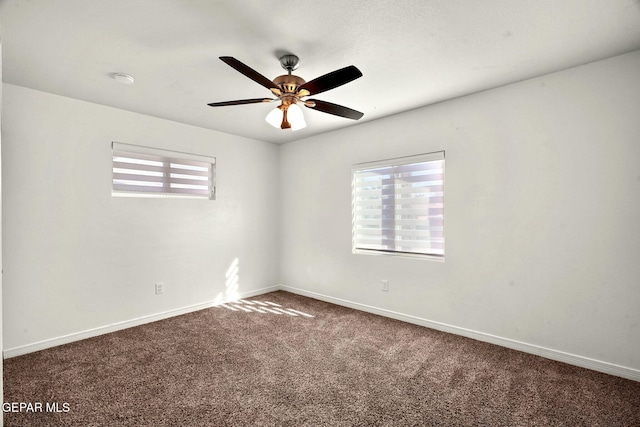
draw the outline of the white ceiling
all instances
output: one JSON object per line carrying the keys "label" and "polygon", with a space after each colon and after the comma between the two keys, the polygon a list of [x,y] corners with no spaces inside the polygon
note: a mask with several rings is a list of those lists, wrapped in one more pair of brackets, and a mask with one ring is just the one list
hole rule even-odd
{"label": "white ceiling", "polygon": [[[4,0],[0,2],[0,32],[3,56],[3,78],[4,82],[260,140],[283,143],[449,99],[640,49],[640,0],[322,0]],[[269,91],[220,61],[218,56],[233,56],[271,79],[285,73],[278,61],[280,54],[291,52],[302,58],[297,74],[307,81],[347,65],[356,65],[365,76],[316,97],[364,112],[364,117],[357,122],[304,108],[308,128],[295,132],[274,129],[263,120],[275,104],[258,104],[213,108],[205,105],[210,102],[271,96]],[[137,80],[131,87],[118,84],[110,76],[118,71],[132,75]]]}

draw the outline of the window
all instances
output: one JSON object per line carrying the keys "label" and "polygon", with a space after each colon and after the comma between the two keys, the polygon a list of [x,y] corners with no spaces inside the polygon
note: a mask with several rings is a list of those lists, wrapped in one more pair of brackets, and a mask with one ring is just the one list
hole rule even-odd
{"label": "window", "polygon": [[113,142],[113,170],[112,195],[126,195],[172,197],[193,197],[211,199],[215,199],[215,186],[214,182],[215,166],[215,158],[132,145]]}
{"label": "window", "polygon": [[427,154],[356,165],[353,168],[352,182],[353,204],[353,253],[371,253],[404,255],[444,259],[444,151]]}

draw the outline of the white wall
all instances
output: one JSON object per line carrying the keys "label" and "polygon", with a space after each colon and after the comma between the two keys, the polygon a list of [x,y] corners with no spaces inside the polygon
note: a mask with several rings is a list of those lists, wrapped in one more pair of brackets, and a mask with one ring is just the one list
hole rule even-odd
{"label": "white wall", "polygon": [[[640,371],[640,143],[640,51],[284,145],[281,150],[282,238],[282,278],[284,285],[325,296],[374,307],[574,355]],[[428,152],[446,150],[446,262],[351,254],[351,164]],[[390,292],[381,292],[381,279],[389,280]]]}
{"label": "white wall", "polygon": [[[4,225],[4,351],[13,351],[52,339],[226,297],[228,293],[226,273],[232,263],[238,258],[238,293],[247,294],[278,283],[278,212],[277,195],[279,151],[276,145],[247,139],[10,85],[4,83],[2,148]],[[217,200],[126,198],[111,196],[111,141],[151,146],[217,157]],[[155,296],[154,282],[164,282],[166,294]]]}
{"label": "white wall", "polygon": [[[4,348],[3,347],[2,318],[3,317],[2,302],[3,277],[2,270],[2,206],[1,175],[2,168],[1,165],[1,153],[0,155],[0,349]],[[0,406],[4,404],[3,397],[3,361],[1,356],[0,358]],[[0,130],[2,129],[2,86],[0,83]],[[2,81],[2,44],[0,39],[0,82]],[[0,415],[0,427],[3,427],[3,411]],[[2,151],[2,143],[1,141],[2,137],[0,132],[0,154]]]}

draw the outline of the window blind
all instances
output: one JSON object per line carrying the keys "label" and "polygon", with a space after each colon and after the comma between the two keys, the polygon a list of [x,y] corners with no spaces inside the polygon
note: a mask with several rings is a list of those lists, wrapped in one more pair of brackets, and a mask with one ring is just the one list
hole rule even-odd
{"label": "window blind", "polygon": [[191,154],[160,150],[118,143],[113,143],[113,179],[112,188],[115,193],[139,193],[149,195],[182,196],[201,197],[211,199],[215,198],[214,174],[215,158],[204,157]]}
{"label": "window blind", "polygon": [[425,255],[444,257],[444,151],[430,154],[357,165],[353,168],[353,246],[354,250]]}

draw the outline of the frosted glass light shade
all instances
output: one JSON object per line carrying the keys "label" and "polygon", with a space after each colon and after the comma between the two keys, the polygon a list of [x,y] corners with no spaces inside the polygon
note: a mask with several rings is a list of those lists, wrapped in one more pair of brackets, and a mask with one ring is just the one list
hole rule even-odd
{"label": "frosted glass light shade", "polygon": [[265,121],[271,125],[276,128],[280,128],[283,117],[283,111],[276,107],[275,109],[274,109],[266,116]]}
{"label": "frosted glass light shade", "polygon": [[300,107],[295,104],[291,104],[288,108],[288,113],[287,117],[289,122],[291,125],[292,132],[306,127],[306,123],[304,119],[304,116]]}

